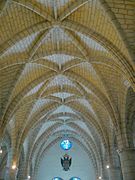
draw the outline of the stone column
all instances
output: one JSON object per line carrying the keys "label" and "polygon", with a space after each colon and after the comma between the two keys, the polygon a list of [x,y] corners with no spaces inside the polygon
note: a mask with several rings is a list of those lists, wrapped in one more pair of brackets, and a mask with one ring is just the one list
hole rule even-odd
{"label": "stone column", "polygon": [[6,168],[7,170],[5,174],[5,180],[15,180],[16,178],[16,177],[18,170],[17,168],[13,169],[12,170],[13,160],[13,152],[12,148],[9,148],[8,151],[8,155],[7,164]]}
{"label": "stone column", "polygon": [[11,168],[10,170],[10,180],[16,180],[16,176],[17,176],[18,169],[12,170]]}
{"label": "stone column", "polygon": [[12,149],[10,149],[12,148],[8,149],[8,155],[6,168],[5,179],[6,180],[8,180],[10,177],[10,170],[11,166],[12,154]]}
{"label": "stone column", "polygon": [[108,170],[109,176],[109,180],[122,180],[122,176],[121,171],[119,167],[110,167]]}
{"label": "stone column", "polygon": [[6,168],[5,175],[4,179],[7,180],[9,179],[10,167],[7,166]]}
{"label": "stone column", "polygon": [[123,180],[135,180],[135,149],[133,148],[125,148],[127,149],[123,149],[118,151],[120,158],[122,172],[123,176]]}
{"label": "stone column", "polygon": [[105,169],[104,172],[102,174],[102,179],[104,180],[108,180],[108,174],[109,173],[105,172]]}
{"label": "stone column", "polygon": [[108,180],[108,177],[107,176],[103,176],[102,180],[103,179],[104,180]]}

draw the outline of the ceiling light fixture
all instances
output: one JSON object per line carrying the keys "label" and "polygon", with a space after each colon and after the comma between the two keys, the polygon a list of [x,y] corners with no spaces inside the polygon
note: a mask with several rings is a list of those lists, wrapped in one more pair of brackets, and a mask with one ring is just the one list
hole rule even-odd
{"label": "ceiling light fixture", "polygon": [[16,165],[12,165],[12,170],[15,170],[16,169]]}

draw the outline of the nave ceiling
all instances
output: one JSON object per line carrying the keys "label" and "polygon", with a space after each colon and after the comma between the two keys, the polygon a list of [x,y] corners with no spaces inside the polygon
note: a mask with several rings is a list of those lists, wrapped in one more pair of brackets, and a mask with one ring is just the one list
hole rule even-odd
{"label": "nave ceiling", "polygon": [[[37,163],[45,150],[50,147],[54,140],[61,138],[67,133],[70,138],[74,138],[78,143],[82,144],[89,155],[98,174],[102,165],[102,161],[111,148],[114,148],[115,141],[115,134],[120,134],[120,139],[123,138],[123,144],[120,146],[134,146],[134,142],[128,137],[134,133],[132,129],[128,136],[123,136],[128,126],[131,130],[134,123],[135,99],[134,57],[135,53],[134,34],[135,26],[134,20],[135,16],[133,8],[135,8],[135,2],[124,0],[115,1],[111,0],[18,0],[5,0],[0,2],[1,9],[0,10],[0,51],[1,53],[0,66],[0,134],[3,138],[3,142],[9,147],[13,144],[15,157],[19,157],[23,146],[24,156],[31,160],[33,168],[37,168]],[[119,7],[122,2],[127,5]]]}

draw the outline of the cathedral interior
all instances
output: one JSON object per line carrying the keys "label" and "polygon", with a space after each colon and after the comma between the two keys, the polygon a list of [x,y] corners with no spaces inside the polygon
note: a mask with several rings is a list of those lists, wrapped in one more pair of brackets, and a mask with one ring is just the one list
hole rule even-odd
{"label": "cathedral interior", "polygon": [[0,0],[0,180],[99,180],[135,180],[135,0]]}

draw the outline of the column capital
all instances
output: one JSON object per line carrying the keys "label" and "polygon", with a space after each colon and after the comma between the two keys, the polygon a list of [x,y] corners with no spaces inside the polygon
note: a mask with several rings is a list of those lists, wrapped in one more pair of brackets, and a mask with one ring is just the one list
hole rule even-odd
{"label": "column capital", "polygon": [[120,170],[121,168],[117,166],[111,165],[113,166],[110,166],[108,170]]}
{"label": "column capital", "polygon": [[121,154],[123,152],[130,152],[128,151],[132,152],[130,151],[135,151],[135,148],[122,148],[117,150],[118,154]]}
{"label": "column capital", "polygon": [[135,178],[135,173],[134,169],[135,165],[135,148],[124,148],[120,150],[119,153],[121,164],[122,172],[123,176],[123,180],[134,180]]}

